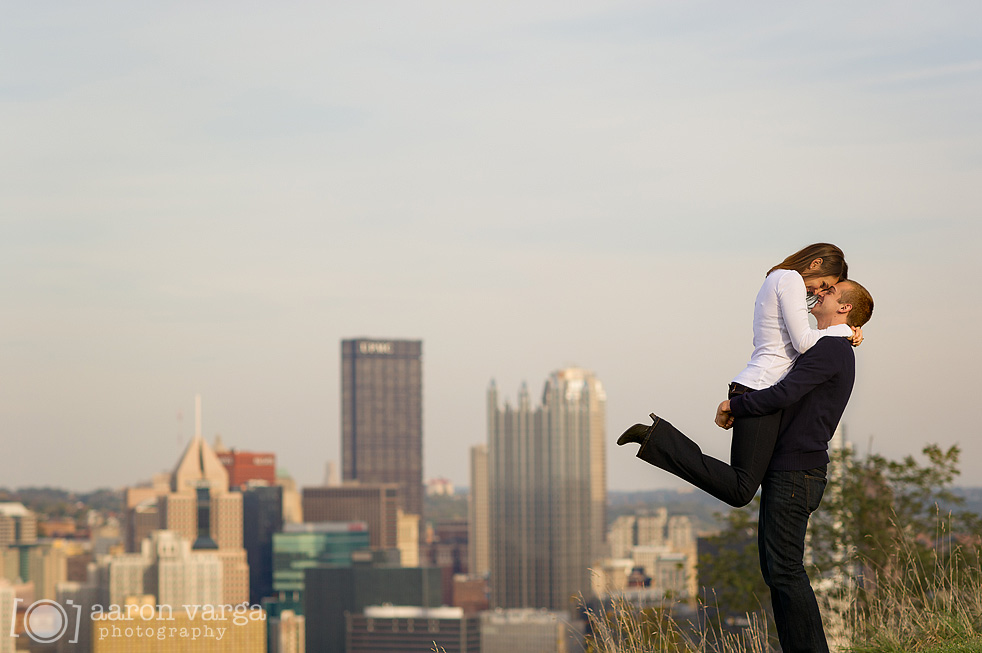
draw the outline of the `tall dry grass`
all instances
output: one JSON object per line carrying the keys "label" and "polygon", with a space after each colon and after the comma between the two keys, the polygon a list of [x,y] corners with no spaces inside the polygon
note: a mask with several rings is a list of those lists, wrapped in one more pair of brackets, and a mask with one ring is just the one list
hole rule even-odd
{"label": "tall dry grass", "polygon": [[587,638],[586,653],[765,653],[769,652],[767,620],[763,612],[747,614],[748,625],[737,632],[728,632],[708,626],[708,619],[699,624],[677,618],[670,607],[653,608],[640,606],[624,597],[615,596],[608,606],[602,602],[597,609],[585,609],[591,633]]}
{"label": "tall dry grass", "polygon": [[838,637],[842,643],[841,650],[859,653],[918,652],[940,650],[974,650],[982,652],[982,568],[976,541],[960,545],[950,533],[948,523],[939,520],[937,536],[929,543],[915,536],[907,529],[897,528],[891,540],[894,551],[885,564],[877,568],[864,568],[862,560],[857,560],[854,574],[841,576],[842,581],[821,595],[825,603],[823,611],[830,631],[839,630]]}

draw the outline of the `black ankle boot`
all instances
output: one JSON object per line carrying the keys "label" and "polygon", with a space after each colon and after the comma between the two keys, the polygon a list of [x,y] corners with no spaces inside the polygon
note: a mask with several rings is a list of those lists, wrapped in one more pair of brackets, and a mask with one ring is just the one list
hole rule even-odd
{"label": "black ankle boot", "polygon": [[650,425],[636,424],[628,428],[616,441],[617,445],[623,445],[631,442],[643,444],[649,433],[653,430],[661,419],[652,412],[650,416],[654,422]]}
{"label": "black ankle boot", "polygon": [[616,442],[617,445],[622,445],[633,442],[636,443],[641,444],[647,434],[648,429],[648,425],[642,424],[635,424],[627,429],[624,433],[620,435]]}

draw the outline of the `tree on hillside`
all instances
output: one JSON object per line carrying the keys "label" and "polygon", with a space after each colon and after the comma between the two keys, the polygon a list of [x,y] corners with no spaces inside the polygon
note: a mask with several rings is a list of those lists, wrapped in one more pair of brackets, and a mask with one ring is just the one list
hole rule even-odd
{"label": "tree on hillside", "polygon": [[869,454],[860,461],[847,451],[834,454],[829,483],[821,508],[813,515],[809,528],[815,567],[825,573],[839,568],[864,577],[868,571],[886,572],[896,559],[897,543],[902,536],[915,543],[920,557],[932,556],[960,535],[977,535],[982,525],[979,515],[960,509],[965,500],[952,492],[952,483],[959,473],[958,466],[960,450],[956,444],[946,451],[931,443],[922,450],[927,463],[921,464],[911,455],[895,462],[876,454]]}
{"label": "tree on hillside", "polygon": [[810,541],[814,555],[813,579],[823,576],[839,579],[827,589],[834,595],[850,596],[854,609],[864,612],[881,601],[878,585],[885,583],[890,592],[914,596],[930,594],[924,588],[945,586],[954,591],[976,586],[979,580],[979,534],[982,530],[982,517],[963,508],[964,499],[952,492],[952,484],[958,475],[959,447],[953,446],[945,451],[932,443],[921,450],[926,461],[922,464],[911,455],[894,462],[874,453],[858,461],[848,452],[834,456],[830,485],[819,511],[812,517]]}

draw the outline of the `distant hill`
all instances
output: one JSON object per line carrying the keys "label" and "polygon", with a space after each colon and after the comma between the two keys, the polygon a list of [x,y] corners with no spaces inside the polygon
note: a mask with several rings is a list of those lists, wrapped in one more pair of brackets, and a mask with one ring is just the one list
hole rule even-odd
{"label": "distant hill", "polygon": [[[715,515],[729,513],[730,506],[698,490],[664,490],[657,490],[621,492],[608,491],[608,522],[611,523],[617,516],[634,513],[640,510],[649,510],[664,506],[670,515],[685,514],[692,518],[697,531],[715,531],[722,525]],[[960,508],[982,515],[982,487],[954,487],[952,492],[966,501]],[[942,506],[944,512],[955,506]]]}
{"label": "distant hill", "polygon": [[121,513],[123,500],[121,491],[107,489],[101,489],[89,492],[77,493],[58,488],[48,487],[28,487],[14,490],[0,488],[0,501],[22,502],[26,507],[39,515],[55,518],[60,517],[80,517],[90,510]]}
{"label": "distant hill", "polygon": [[639,512],[654,510],[661,507],[665,507],[669,515],[688,515],[692,521],[696,533],[717,531],[722,526],[717,515],[727,513],[731,508],[726,504],[698,490],[649,490],[645,491],[618,492],[614,491],[608,492],[608,524],[619,516]]}

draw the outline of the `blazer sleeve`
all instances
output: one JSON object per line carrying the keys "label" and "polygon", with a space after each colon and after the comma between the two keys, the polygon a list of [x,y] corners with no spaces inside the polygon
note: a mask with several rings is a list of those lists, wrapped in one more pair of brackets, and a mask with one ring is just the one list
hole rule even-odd
{"label": "blazer sleeve", "polygon": [[783,319],[793,347],[798,353],[803,354],[818,342],[820,338],[827,335],[836,336],[852,336],[852,331],[848,325],[836,325],[823,330],[812,329],[808,320],[808,309],[806,303],[806,290],[802,278],[798,273],[784,275],[779,281],[776,288],[776,292],[780,313]]}
{"label": "blazer sleeve", "polygon": [[761,416],[771,414],[793,405],[813,389],[838,373],[840,356],[835,349],[835,339],[829,338],[818,343],[808,352],[800,356],[784,378],[773,386],[734,397],[730,401],[731,411],[735,417]]}

